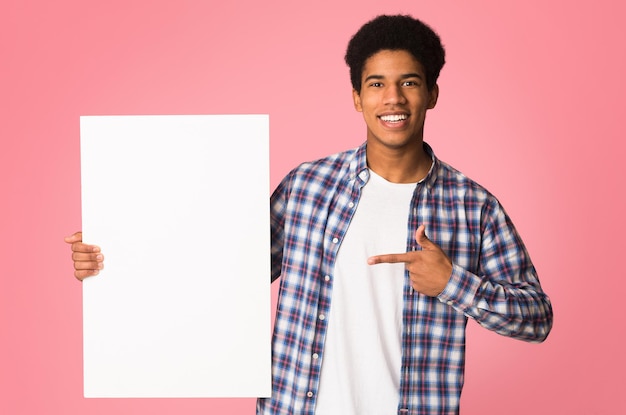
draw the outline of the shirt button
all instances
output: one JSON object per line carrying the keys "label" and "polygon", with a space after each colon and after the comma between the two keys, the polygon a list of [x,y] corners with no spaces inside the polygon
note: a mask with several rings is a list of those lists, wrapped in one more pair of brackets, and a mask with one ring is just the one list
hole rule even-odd
{"label": "shirt button", "polygon": [[326,315],[322,314],[320,315],[319,316],[320,321],[321,320],[325,320],[325,316]]}
{"label": "shirt button", "polygon": [[451,301],[449,301],[446,303],[450,306],[454,305],[453,304],[453,302]]}
{"label": "shirt button", "polygon": [[335,245],[336,244],[339,242],[339,239],[335,237],[335,238],[332,239],[332,241]]}
{"label": "shirt button", "polygon": [[354,203],[353,202],[349,202],[348,206],[351,208],[353,208],[354,207]]}
{"label": "shirt button", "polygon": [[317,360],[319,357],[320,356],[316,353],[315,353],[312,355],[313,359]]}
{"label": "shirt button", "polygon": [[313,392],[309,391],[308,393],[307,391],[307,397],[309,397],[309,398],[313,397]]}
{"label": "shirt button", "polygon": [[325,281],[330,281],[330,276],[328,275],[327,274],[324,278]]}

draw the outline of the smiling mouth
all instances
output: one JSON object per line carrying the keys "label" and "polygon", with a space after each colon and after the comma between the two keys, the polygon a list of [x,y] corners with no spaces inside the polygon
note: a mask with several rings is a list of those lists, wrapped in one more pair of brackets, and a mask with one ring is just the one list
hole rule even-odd
{"label": "smiling mouth", "polygon": [[405,120],[409,117],[408,116],[407,114],[396,114],[392,115],[383,115],[379,116],[380,119],[385,122],[390,123],[397,123]]}

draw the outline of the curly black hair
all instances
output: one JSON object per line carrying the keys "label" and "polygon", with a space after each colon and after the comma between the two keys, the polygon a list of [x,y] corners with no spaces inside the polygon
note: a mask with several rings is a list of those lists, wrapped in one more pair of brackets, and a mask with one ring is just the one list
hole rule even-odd
{"label": "curly black hair", "polygon": [[436,84],[440,72],[445,62],[445,50],[438,35],[426,24],[408,15],[380,15],[366,23],[359,29],[349,42],[345,56],[345,61],[350,69],[350,76],[353,89],[360,93],[361,87],[361,80],[363,69],[368,58],[382,50],[405,50],[412,54],[424,67],[427,87],[430,91]]}

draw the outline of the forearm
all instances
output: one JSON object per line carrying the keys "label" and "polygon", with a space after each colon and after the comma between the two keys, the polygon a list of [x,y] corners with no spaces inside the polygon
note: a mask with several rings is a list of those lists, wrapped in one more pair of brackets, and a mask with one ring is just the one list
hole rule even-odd
{"label": "forearm", "polygon": [[516,282],[511,282],[507,280],[475,275],[454,264],[451,277],[445,288],[438,296],[439,300],[444,302],[478,322],[481,326],[506,336],[530,342],[543,342],[551,330],[553,317],[551,304],[548,297],[542,290],[535,276],[520,279]]}

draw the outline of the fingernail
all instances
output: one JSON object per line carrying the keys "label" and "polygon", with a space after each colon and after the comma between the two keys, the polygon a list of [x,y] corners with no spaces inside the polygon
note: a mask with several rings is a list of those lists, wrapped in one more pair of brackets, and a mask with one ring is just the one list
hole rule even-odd
{"label": "fingernail", "polygon": [[96,256],[96,258],[98,261],[102,261],[103,259],[103,255],[100,254]]}

